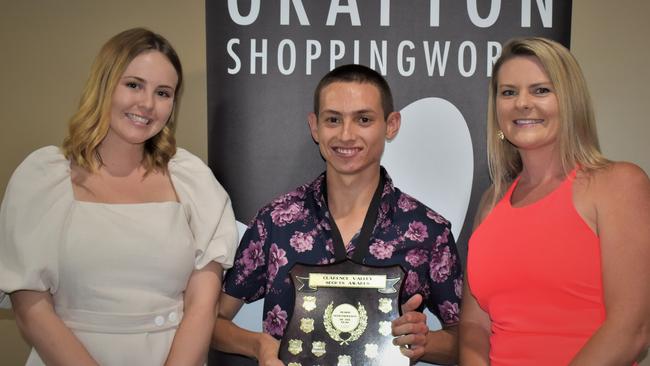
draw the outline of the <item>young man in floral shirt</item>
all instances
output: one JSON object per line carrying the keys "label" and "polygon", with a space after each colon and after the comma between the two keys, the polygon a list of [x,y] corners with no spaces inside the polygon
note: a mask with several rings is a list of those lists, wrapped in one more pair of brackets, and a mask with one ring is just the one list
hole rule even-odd
{"label": "young man in floral shirt", "polygon": [[[354,256],[367,265],[376,266],[400,265],[406,273],[404,289],[401,300],[403,315],[393,322],[394,343],[402,347],[400,351],[415,361],[419,359],[437,363],[455,363],[457,359],[456,340],[462,282],[461,267],[449,223],[443,217],[393,186],[391,179],[380,164],[385,142],[396,137],[400,126],[400,114],[394,110],[390,89],[382,75],[364,66],[346,65],[333,70],[320,81],[314,96],[314,112],[309,115],[309,127],[326,163],[326,171],[314,181],[276,199],[261,209],[246,231],[236,255],[234,266],[226,275],[213,342],[218,350],[256,358],[260,365],[283,365],[277,358],[279,343],[290,318],[293,305],[293,289],[288,272],[297,261],[304,264],[326,264]],[[231,321],[244,302],[252,302],[264,297],[263,333],[250,332],[237,326]],[[359,233],[374,198],[378,204],[372,233],[366,243],[360,243]],[[444,329],[432,332],[427,328],[421,305],[425,306],[440,319]]]}

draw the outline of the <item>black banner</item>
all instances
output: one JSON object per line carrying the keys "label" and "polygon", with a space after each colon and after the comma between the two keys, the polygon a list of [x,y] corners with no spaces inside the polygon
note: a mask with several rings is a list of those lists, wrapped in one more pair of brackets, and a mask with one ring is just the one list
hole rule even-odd
{"label": "black banner", "polygon": [[275,197],[315,178],[325,168],[319,152],[309,133],[306,116],[312,111],[312,93],[320,78],[334,67],[350,63],[366,64],[384,75],[392,87],[396,109],[402,112],[402,127],[396,139],[387,145],[382,162],[398,187],[449,219],[464,261],[474,213],[481,195],[489,184],[485,149],[486,137],[487,87],[492,65],[500,53],[502,43],[513,37],[533,35],[551,38],[569,47],[572,2],[545,0],[468,0],[464,1],[416,0],[401,1],[379,0],[207,0],[206,5],[208,93],[208,143],[209,165],[231,196],[237,220],[247,225],[260,207]]}

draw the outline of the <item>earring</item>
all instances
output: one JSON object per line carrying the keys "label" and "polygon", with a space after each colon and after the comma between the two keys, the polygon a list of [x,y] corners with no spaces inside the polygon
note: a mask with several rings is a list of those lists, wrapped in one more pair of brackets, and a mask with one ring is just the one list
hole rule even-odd
{"label": "earring", "polygon": [[498,130],[497,132],[497,136],[499,139],[499,140],[503,141],[505,138],[504,134],[502,130]]}

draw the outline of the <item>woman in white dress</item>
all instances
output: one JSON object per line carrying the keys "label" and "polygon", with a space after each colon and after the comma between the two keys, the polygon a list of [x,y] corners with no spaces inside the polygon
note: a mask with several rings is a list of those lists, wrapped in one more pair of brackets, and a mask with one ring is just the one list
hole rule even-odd
{"label": "woman in white dress", "polygon": [[145,29],[137,28],[118,33],[104,45],[94,63],[77,111],[70,121],[69,133],[61,148],[51,146],[39,149],[28,156],[15,171],[7,187],[0,213],[0,302],[7,304],[9,295],[20,331],[33,348],[26,365],[204,365],[215,320],[215,308],[220,291],[223,269],[231,266],[237,242],[237,232],[229,197],[200,159],[175,146],[175,120],[182,84],[182,71],[179,58],[167,40]]}

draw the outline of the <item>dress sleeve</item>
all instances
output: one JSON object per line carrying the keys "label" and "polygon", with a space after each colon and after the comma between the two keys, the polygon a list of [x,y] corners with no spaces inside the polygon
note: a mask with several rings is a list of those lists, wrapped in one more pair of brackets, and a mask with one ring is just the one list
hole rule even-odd
{"label": "dress sleeve", "polygon": [[55,146],[48,146],[35,151],[26,158],[15,170],[7,186],[0,210],[0,306],[5,307],[10,305],[7,294],[19,290],[49,291],[54,294],[58,286],[58,253],[73,199],[70,178],[69,163]]}
{"label": "dress sleeve", "polygon": [[211,261],[216,261],[226,268],[232,267],[234,254],[237,246],[238,234],[230,199],[227,193],[215,178],[210,169],[197,157],[183,149],[179,148],[176,154],[169,163],[169,169],[172,181],[188,218],[189,225],[194,237],[195,257],[195,269],[201,269]]}

